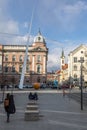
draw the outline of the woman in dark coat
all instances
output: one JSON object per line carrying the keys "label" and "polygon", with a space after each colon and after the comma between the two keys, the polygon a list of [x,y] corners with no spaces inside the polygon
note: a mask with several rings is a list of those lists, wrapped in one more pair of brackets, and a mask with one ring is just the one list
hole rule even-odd
{"label": "woman in dark coat", "polygon": [[16,110],[15,107],[15,105],[13,95],[10,95],[9,102],[9,110],[10,114],[14,114]]}
{"label": "woman in dark coat", "polygon": [[8,92],[4,101],[4,108],[7,114],[7,122],[9,122],[9,117],[10,115],[9,110],[9,106],[10,98],[10,94]]}
{"label": "woman in dark coat", "polygon": [[11,95],[8,93],[5,99],[4,104],[5,111],[7,112],[7,122],[9,122],[10,114],[16,113],[15,112],[15,106],[14,102],[13,95]]}

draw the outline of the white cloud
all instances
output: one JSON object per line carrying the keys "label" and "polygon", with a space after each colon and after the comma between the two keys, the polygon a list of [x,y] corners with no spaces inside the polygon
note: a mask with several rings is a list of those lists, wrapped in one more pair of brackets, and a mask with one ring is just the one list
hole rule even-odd
{"label": "white cloud", "polygon": [[[69,29],[70,32],[70,29],[69,28],[74,29],[75,29],[78,23],[77,21],[78,21],[81,16],[83,11],[87,11],[87,4],[81,1],[77,1],[76,3],[70,4],[66,4],[62,5],[60,9],[59,10],[55,9],[54,13],[55,11],[55,15],[60,22],[63,28],[67,29],[68,30]],[[59,12],[59,13],[56,12],[60,11]]]}
{"label": "white cloud", "polygon": [[48,60],[48,71],[53,70],[57,70],[60,66],[60,61],[61,51],[62,49],[58,47],[58,49],[55,45],[54,48],[49,51]]}
{"label": "white cloud", "polygon": [[10,20],[8,21],[6,21],[0,22],[0,32],[11,33],[18,33],[19,31],[18,23],[16,21]]}
{"label": "white cloud", "polygon": [[[59,29],[60,31],[62,28],[62,31],[65,30],[69,32],[74,30],[76,29],[78,25],[78,21],[81,16],[82,16],[85,11],[87,11],[87,2],[85,2],[82,0],[72,0],[74,1],[66,0],[43,0],[41,1],[39,0],[39,2],[37,5],[37,14],[35,13],[37,15],[37,19],[35,20],[39,20],[39,22],[43,27],[47,27],[51,28],[51,27],[55,28],[55,30]],[[10,33],[11,34],[18,33],[16,34],[20,33],[19,24],[19,22],[18,21],[14,21],[13,18],[12,19],[9,13],[8,15],[9,0],[0,0],[0,32],[5,33],[5,32],[8,33],[8,34],[0,35],[0,42],[3,41],[3,43],[12,44],[25,44],[27,40],[27,35],[21,36],[17,36],[7,35]],[[50,49],[48,55],[48,70],[55,70],[59,68],[60,63],[60,59],[62,48],[64,49],[66,58],[67,58],[68,53],[77,46],[78,43],[77,43],[73,41],[64,41],[64,43],[62,43],[54,41],[52,45],[48,44],[47,48],[48,47]],[[26,28],[28,27],[28,23],[25,21],[23,25],[24,28]],[[32,36],[30,41],[32,41],[33,37]],[[52,43],[52,41],[49,42]]]}
{"label": "white cloud", "polygon": [[[75,0],[71,2],[70,0],[60,0],[62,1],[58,0],[44,0],[39,4],[39,8],[37,9],[38,11],[37,10],[38,14],[38,18],[41,24],[42,25],[46,27],[50,26],[49,27],[51,28],[54,24],[54,28],[55,28],[55,24],[58,29],[67,30],[65,31],[70,32],[77,29],[78,25],[78,23],[80,19],[87,10],[87,2],[86,2],[82,0]],[[47,19],[44,19],[45,18]]]}
{"label": "white cloud", "polygon": [[19,31],[19,27],[18,22],[13,20],[10,16],[10,14],[8,14],[8,12],[9,0],[0,0],[0,32],[5,33],[3,32],[10,33],[18,33]]}

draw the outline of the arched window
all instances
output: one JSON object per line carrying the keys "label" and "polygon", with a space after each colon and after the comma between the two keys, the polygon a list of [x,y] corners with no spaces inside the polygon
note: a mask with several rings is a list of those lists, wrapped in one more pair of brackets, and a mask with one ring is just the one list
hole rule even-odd
{"label": "arched window", "polygon": [[40,77],[37,77],[37,82],[40,82]]}
{"label": "arched window", "polygon": [[23,56],[21,54],[19,57],[19,61],[22,61],[23,60]]}
{"label": "arched window", "polygon": [[29,73],[29,65],[27,65],[26,68],[26,72]]}
{"label": "arched window", "polygon": [[39,54],[37,57],[37,62],[40,62],[41,60],[41,56]]}
{"label": "arched window", "polygon": [[74,71],[77,71],[77,67],[78,66],[74,65]]}
{"label": "arched window", "polygon": [[37,73],[40,73],[41,69],[41,66],[39,65],[37,65]]}
{"label": "arched window", "polygon": [[15,72],[15,66],[13,64],[12,68],[12,72]]}
{"label": "arched window", "polygon": [[8,61],[8,55],[5,56],[5,61]]}
{"label": "arched window", "polygon": [[12,57],[12,61],[15,61],[16,60],[16,56],[14,54]]}
{"label": "arched window", "polygon": [[77,74],[74,74],[74,81],[77,81]]}
{"label": "arched window", "polygon": [[19,71],[21,74],[22,70],[22,65],[20,65],[19,67]]}
{"label": "arched window", "polygon": [[74,74],[74,78],[77,78],[77,74]]}
{"label": "arched window", "polygon": [[5,65],[5,72],[8,72],[8,67],[9,66]]}

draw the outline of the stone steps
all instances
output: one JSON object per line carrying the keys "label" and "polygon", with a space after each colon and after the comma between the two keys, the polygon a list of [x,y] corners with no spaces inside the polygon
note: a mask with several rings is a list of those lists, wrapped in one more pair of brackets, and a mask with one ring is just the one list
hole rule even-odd
{"label": "stone steps", "polygon": [[34,121],[39,120],[39,111],[37,110],[25,110],[25,121]]}
{"label": "stone steps", "polygon": [[28,110],[38,110],[38,105],[27,105],[26,108]]}
{"label": "stone steps", "polygon": [[39,111],[37,102],[32,100],[33,101],[31,101],[26,105],[25,116],[25,121],[34,121],[39,120]]}

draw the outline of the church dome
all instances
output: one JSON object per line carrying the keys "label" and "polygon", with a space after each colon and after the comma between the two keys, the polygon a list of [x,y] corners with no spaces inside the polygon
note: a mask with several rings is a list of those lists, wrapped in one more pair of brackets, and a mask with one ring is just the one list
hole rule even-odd
{"label": "church dome", "polygon": [[34,43],[38,42],[45,43],[45,39],[44,38],[41,34],[40,29],[37,35],[34,39]]}

